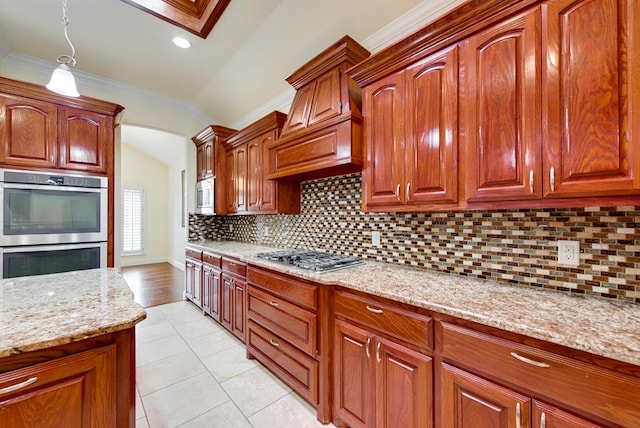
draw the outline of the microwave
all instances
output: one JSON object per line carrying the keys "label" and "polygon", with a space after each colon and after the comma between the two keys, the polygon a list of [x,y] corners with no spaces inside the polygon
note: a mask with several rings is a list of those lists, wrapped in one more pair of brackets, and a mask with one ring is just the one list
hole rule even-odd
{"label": "microwave", "polygon": [[196,183],[196,208],[195,212],[198,214],[209,215],[215,215],[215,177],[210,177],[205,179],[201,180]]}

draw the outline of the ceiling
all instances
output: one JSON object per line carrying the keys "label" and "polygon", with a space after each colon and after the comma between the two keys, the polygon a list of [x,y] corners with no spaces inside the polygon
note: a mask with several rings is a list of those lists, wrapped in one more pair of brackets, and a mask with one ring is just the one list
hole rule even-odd
{"label": "ceiling", "polygon": [[[207,38],[203,39],[140,10],[120,0],[68,0],[69,35],[76,48],[77,69],[177,99],[193,106],[216,124],[231,126],[253,111],[291,88],[284,79],[310,59],[347,33],[360,42],[422,2],[418,0],[232,0]],[[53,62],[58,55],[71,53],[64,39],[61,22],[62,4],[60,0],[14,0],[0,2],[0,57],[13,52]],[[179,49],[170,42],[176,34],[186,38],[193,44],[189,50]],[[460,0],[425,0],[432,5],[460,4]]]}

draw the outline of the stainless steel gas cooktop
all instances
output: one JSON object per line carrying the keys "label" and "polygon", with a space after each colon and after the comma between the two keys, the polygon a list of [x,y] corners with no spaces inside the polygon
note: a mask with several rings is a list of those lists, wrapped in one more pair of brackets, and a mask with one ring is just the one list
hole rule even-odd
{"label": "stainless steel gas cooktop", "polygon": [[319,272],[325,272],[359,265],[364,263],[361,259],[354,257],[342,255],[330,254],[318,251],[310,250],[283,250],[271,252],[259,253],[256,256],[263,259],[292,265],[304,269]]}

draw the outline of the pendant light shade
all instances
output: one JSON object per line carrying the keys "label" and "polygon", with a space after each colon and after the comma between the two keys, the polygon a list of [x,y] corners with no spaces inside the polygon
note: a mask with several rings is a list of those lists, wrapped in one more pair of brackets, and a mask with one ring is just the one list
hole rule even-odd
{"label": "pendant light shade", "polygon": [[75,79],[69,67],[65,64],[61,63],[53,72],[50,80],[46,87],[48,89],[59,94],[72,97],[79,97],[80,95],[77,90]]}
{"label": "pendant light shade", "polygon": [[76,82],[69,65],[73,67],[76,63],[75,56],[75,49],[68,35],[68,31],[67,29],[69,22],[67,15],[67,0],[62,0],[63,10],[63,21],[64,35],[71,48],[72,52],[71,55],[61,55],[56,58],[59,65],[53,72],[50,80],[46,87],[48,89],[59,94],[72,97],[80,97],[76,87]]}

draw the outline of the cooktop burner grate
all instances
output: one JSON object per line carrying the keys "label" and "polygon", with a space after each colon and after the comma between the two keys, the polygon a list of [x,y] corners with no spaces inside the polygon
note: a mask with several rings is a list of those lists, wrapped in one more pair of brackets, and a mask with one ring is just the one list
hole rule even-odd
{"label": "cooktop burner grate", "polygon": [[325,272],[364,264],[362,260],[358,258],[349,256],[332,254],[311,250],[282,250],[272,252],[258,253],[256,256],[263,259],[292,265],[304,269],[319,272]]}

